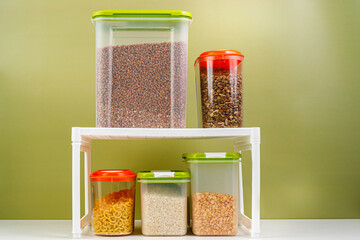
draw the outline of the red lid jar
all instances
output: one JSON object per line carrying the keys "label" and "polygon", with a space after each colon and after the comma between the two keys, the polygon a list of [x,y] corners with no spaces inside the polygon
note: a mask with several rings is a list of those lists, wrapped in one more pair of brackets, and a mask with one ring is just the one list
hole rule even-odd
{"label": "red lid jar", "polygon": [[97,235],[127,235],[132,233],[134,228],[135,191],[136,175],[134,172],[126,169],[110,169],[106,170],[99,170],[94,172],[90,175],[92,194],[92,231]]}
{"label": "red lid jar", "polygon": [[136,175],[135,173],[130,170],[124,169],[120,170],[114,169],[110,169],[106,170],[100,170],[93,172],[90,176],[91,181],[96,182],[124,182],[135,181]]}
{"label": "red lid jar", "polygon": [[244,58],[244,56],[241,52],[234,50],[215,50],[213,51],[208,51],[203,53],[196,59],[195,64],[195,66],[198,61],[199,63],[201,68],[207,68],[210,63],[214,69],[215,68],[232,69],[238,66],[238,64],[242,62]]}
{"label": "red lid jar", "polygon": [[196,59],[195,64],[196,81],[198,104],[199,127],[210,128],[233,128],[242,127],[242,121],[243,117],[242,112],[242,63],[244,59],[244,55],[240,52],[235,50],[215,50],[213,51],[208,51],[203,53]]}

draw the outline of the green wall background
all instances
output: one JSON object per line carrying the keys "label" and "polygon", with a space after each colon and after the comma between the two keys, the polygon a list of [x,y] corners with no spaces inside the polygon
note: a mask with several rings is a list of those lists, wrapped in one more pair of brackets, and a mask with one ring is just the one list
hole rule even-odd
{"label": "green wall background", "polygon": [[[360,144],[360,77],[360,3],[356,0],[333,1],[323,0],[224,0],[172,1],[158,0],[138,1],[132,0],[116,1],[112,0],[90,1],[2,0],[0,4],[0,30],[0,116],[1,120],[0,145],[0,219],[71,219],[71,148],[70,135],[72,126],[89,127],[95,126],[95,34],[90,18],[93,11],[105,9],[169,9],[190,11],[195,19],[190,29],[189,50],[187,127],[196,127],[196,112],[193,62],[199,54],[206,50],[222,48],[237,49],[245,54],[244,76],[245,94],[245,126],[260,126],[262,131],[261,194],[261,218],[360,218],[360,159],[358,151]],[[193,141],[98,141],[93,144],[93,170],[105,168],[129,168],[135,171],[147,169],[185,168],[180,159],[182,152],[201,151],[232,151],[231,141]],[[249,154],[245,154],[245,203],[249,203],[251,194]]]}

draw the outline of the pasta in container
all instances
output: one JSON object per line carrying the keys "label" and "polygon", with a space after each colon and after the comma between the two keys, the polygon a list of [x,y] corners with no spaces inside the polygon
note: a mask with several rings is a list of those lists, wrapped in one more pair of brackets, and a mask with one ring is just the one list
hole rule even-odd
{"label": "pasta in container", "polygon": [[133,233],[134,227],[135,190],[135,184],[136,174],[129,170],[101,170],[93,172],[90,176],[92,189],[92,231],[97,235],[127,235]]}

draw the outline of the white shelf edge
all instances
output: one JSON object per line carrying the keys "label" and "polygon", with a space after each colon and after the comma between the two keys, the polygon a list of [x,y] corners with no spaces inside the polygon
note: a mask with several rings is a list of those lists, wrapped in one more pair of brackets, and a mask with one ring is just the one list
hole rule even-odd
{"label": "white shelf edge", "polygon": [[244,137],[249,137],[249,142],[260,142],[260,127],[244,128],[212,128],[214,129],[194,128],[159,129],[151,128],[92,128],[72,127],[72,142],[76,141],[80,142],[86,140],[98,139],[107,140],[143,140],[176,139],[204,139],[221,138],[236,139]]}

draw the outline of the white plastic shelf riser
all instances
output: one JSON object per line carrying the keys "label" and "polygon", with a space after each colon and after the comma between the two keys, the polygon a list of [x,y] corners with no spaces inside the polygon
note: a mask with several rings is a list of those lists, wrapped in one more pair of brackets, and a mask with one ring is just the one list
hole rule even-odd
{"label": "white plastic shelf riser", "polygon": [[[86,227],[90,221],[90,189],[89,178],[91,167],[91,140],[153,140],[176,139],[233,139],[234,151],[250,150],[252,154],[252,219],[248,218],[244,213],[243,202],[242,175],[241,163],[239,169],[239,187],[241,208],[240,211],[240,220],[242,225],[249,229],[251,236],[256,236],[260,231],[260,128],[256,127],[250,128],[239,128],[205,129],[192,128],[180,129],[165,129],[143,128],[88,128],[72,127],[73,163],[73,174],[72,172],[73,181],[73,237],[81,235],[82,229]],[[85,215],[80,219],[80,152],[84,152],[85,184]]]}

